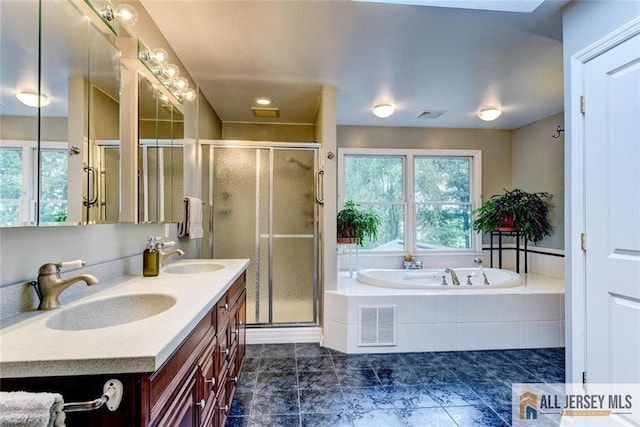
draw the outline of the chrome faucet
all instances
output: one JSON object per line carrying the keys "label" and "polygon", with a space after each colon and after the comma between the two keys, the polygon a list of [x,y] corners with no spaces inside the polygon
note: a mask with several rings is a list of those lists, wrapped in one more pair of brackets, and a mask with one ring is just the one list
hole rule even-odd
{"label": "chrome faucet", "polygon": [[170,256],[176,254],[180,256],[186,255],[184,251],[180,249],[174,249],[168,252],[164,252],[163,249],[166,247],[170,247],[176,244],[172,240],[167,242],[160,242],[156,244],[156,248],[159,254],[159,262],[161,266],[165,260]]}
{"label": "chrome faucet", "polygon": [[422,269],[423,267],[423,262],[420,260],[411,259],[410,261],[403,261],[404,270],[405,269]]}
{"label": "chrome faucet", "polygon": [[455,271],[451,268],[446,268],[445,271],[445,273],[450,273],[452,279],[453,285],[459,286],[460,284],[460,282]]}
{"label": "chrome faucet", "polygon": [[60,305],[58,298],[63,291],[72,284],[79,281],[83,281],[90,285],[98,283],[98,279],[94,276],[89,274],[84,274],[78,275],[65,279],[61,278],[60,273],[61,268],[81,267],[86,265],[86,261],[78,260],[69,262],[55,263],[47,263],[41,266],[38,273],[37,281],[32,281],[31,284],[35,289],[40,301],[38,310],[49,310],[58,308]]}
{"label": "chrome faucet", "polygon": [[483,262],[482,258],[478,257],[473,260],[474,263],[478,265],[479,269],[479,271],[483,277],[483,284],[486,285],[490,285],[490,282],[489,282],[483,267]]}

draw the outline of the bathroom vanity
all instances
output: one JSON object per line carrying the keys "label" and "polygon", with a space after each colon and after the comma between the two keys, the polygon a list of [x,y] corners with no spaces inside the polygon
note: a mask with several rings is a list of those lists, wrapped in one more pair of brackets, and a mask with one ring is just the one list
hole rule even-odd
{"label": "bathroom vanity", "polygon": [[[1,330],[0,338],[3,343],[0,355],[1,390],[14,390],[59,392],[67,403],[91,400],[101,396],[104,383],[110,379],[120,379],[124,388],[122,402],[115,412],[103,407],[94,411],[67,413],[67,426],[224,426],[242,366],[245,352],[246,296],[246,274],[247,260],[194,260],[175,263],[165,268],[157,278],[130,278],[111,286],[106,290],[65,305],[57,311],[25,313]],[[105,316],[106,327],[93,327],[89,319],[64,323],[60,314],[66,309],[70,317],[75,317],[85,307],[108,306],[116,301],[131,299],[139,306],[145,304],[148,295],[152,301],[174,298],[174,303],[156,314],[133,321],[116,320],[128,317],[126,313],[113,317]]]}

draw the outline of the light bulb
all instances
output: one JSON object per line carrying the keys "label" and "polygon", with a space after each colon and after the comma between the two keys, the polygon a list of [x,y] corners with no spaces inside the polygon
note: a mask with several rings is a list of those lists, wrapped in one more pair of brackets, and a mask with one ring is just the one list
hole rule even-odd
{"label": "light bulb", "polygon": [[187,79],[183,77],[180,77],[176,79],[174,83],[177,88],[182,91],[186,90],[188,88],[189,84]]}
{"label": "light bulb", "polygon": [[125,22],[131,25],[135,25],[137,21],[138,17],[138,13],[134,7],[128,4],[121,4],[116,7],[115,14],[120,20],[121,22]]}
{"label": "light bulb", "polygon": [[151,56],[157,63],[163,66],[165,66],[168,62],[168,54],[165,50],[160,48],[157,48],[152,51]]}
{"label": "light bulb", "polygon": [[174,79],[178,78],[179,74],[179,69],[177,65],[173,64],[169,64],[164,67],[164,73],[165,73],[170,77],[168,78]]}
{"label": "light bulb", "polygon": [[183,93],[183,97],[188,101],[190,101],[195,100],[196,96],[196,91],[192,88],[187,88]]}
{"label": "light bulb", "polygon": [[255,102],[260,105],[270,105],[272,102],[273,101],[269,98],[265,97],[259,97],[255,99]]}

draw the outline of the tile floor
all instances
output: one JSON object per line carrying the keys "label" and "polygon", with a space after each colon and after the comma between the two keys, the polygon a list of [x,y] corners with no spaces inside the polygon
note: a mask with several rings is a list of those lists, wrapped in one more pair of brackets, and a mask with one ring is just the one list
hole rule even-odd
{"label": "tile floor", "polygon": [[245,362],[226,426],[305,426],[314,427],[369,426],[382,427],[405,426],[506,426],[511,424],[511,382],[564,382],[564,348],[548,349],[348,355],[321,347],[316,344],[266,344],[248,346]]}

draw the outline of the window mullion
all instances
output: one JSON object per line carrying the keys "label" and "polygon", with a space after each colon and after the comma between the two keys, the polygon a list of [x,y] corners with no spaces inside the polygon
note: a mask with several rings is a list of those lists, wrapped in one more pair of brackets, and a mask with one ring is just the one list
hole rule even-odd
{"label": "window mullion", "polygon": [[404,157],[404,165],[406,181],[404,186],[405,196],[405,220],[406,226],[404,231],[405,239],[405,249],[407,253],[412,253],[416,252],[416,225],[415,202],[415,196],[414,192],[415,188],[414,179],[414,155],[410,153]]}

